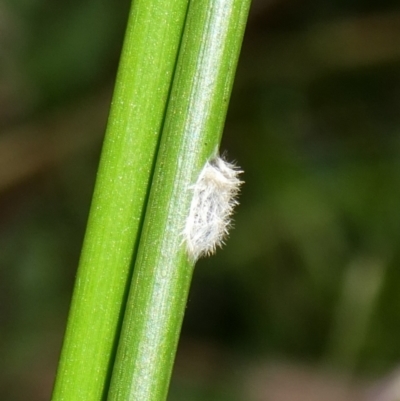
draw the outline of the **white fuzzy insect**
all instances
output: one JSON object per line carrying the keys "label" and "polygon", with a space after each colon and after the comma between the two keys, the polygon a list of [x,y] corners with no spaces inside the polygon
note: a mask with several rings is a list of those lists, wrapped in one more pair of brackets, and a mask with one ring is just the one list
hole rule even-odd
{"label": "white fuzzy insect", "polygon": [[207,162],[201,172],[196,183],[192,186],[193,196],[189,213],[183,233],[184,240],[190,260],[194,262],[203,256],[213,254],[217,248],[222,246],[231,226],[231,217],[234,207],[238,204],[237,197],[242,182],[237,176],[243,172],[234,165],[227,162],[220,157],[217,157]]}

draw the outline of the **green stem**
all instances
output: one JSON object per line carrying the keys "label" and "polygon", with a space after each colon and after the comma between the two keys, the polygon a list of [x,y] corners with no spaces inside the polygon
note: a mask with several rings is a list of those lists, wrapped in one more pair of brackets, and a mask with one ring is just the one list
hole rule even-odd
{"label": "green stem", "polygon": [[193,263],[189,261],[181,234],[188,214],[192,196],[192,186],[204,165],[218,150],[249,6],[251,0],[198,0],[190,3],[187,20],[159,151],[136,263],[110,388],[108,401],[161,401],[166,399],[167,392],[193,270]]}
{"label": "green stem", "polygon": [[187,10],[188,0],[136,0],[131,10],[116,83],[87,229],[80,261],[67,328],[53,394],[53,401],[100,401],[106,394],[127,291],[131,274],[131,265],[134,261],[148,189],[173,74]]}

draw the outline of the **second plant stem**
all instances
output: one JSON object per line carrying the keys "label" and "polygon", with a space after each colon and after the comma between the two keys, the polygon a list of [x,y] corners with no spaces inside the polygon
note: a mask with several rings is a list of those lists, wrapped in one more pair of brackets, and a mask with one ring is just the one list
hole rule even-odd
{"label": "second plant stem", "polygon": [[109,393],[108,401],[162,401],[166,399],[171,374],[193,270],[193,264],[189,259],[182,238],[182,232],[189,211],[193,187],[205,162],[217,154],[249,8],[250,0],[200,0],[191,2],[188,14],[159,151],[142,233],[131,287]]}

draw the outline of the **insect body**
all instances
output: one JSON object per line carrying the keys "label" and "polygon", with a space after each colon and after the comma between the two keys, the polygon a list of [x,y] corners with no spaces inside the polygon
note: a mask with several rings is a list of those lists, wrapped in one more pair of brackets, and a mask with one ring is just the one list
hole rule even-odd
{"label": "insect body", "polygon": [[193,196],[189,214],[183,234],[189,257],[193,262],[204,256],[209,255],[214,253],[217,247],[221,247],[228,234],[231,223],[231,218],[234,208],[238,203],[236,198],[238,194],[240,186],[243,182],[238,177],[243,171],[219,157],[216,157],[206,163],[199,176],[197,181],[193,186]]}

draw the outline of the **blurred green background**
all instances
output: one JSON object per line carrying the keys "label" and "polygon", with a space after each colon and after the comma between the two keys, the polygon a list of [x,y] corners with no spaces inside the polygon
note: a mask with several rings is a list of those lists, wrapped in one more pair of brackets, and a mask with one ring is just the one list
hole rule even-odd
{"label": "blurred green background", "polygon": [[[400,400],[400,247],[400,7],[397,1],[347,0],[254,0],[232,97],[222,147],[245,171],[241,203],[235,217],[235,227],[225,248],[214,257],[200,261],[196,269],[182,333],[169,401],[282,401],[345,400],[392,401]],[[94,0],[50,1],[42,0],[6,0],[0,4],[0,390],[0,401],[42,401],[50,398],[90,201],[130,1]]]}

